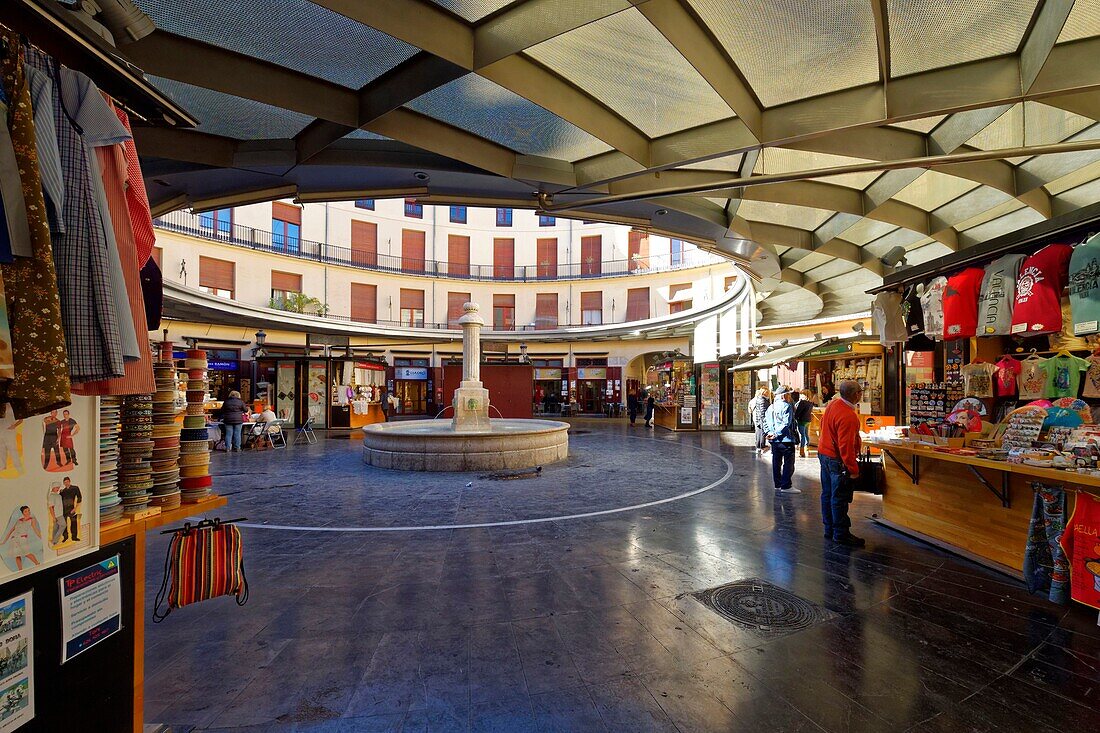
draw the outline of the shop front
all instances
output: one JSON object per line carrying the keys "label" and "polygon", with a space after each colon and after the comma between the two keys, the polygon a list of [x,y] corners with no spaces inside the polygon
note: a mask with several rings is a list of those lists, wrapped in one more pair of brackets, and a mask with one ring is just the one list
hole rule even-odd
{"label": "shop front", "polygon": [[569,382],[566,370],[559,366],[536,366],[534,368],[534,384],[532,401],[535,414],[554,415],[560,415],[563,399],[568,400],[568,386]]}
{"label": "shop front", "polygon": [[646,368],[646,393],[655,398],[654,423],[669,430],[696,430],[698,426],[698,399],[695,367],[690,357],[659,360]]}
{"label": "shop front", "polygon": [[392,369],[392,375],[388,380],[392,399],[389,405],[390,414],[397,416],[428,416],[432,384],[428,358],[394,358],[394,365]]}
{"label": "shop front", "polygon": [[887,367],[895,363],[893,356],[897,349],[886,350],[881,344],[863,336],[846,339],[831,340],[801,355],[799,359],[803,366],[802,383],[813,393],[816,404],[809,430],[810,445],[817,446],[820,432],[820,420],[824,412],[824,406],[836,393],[837,385],[844,380],[855,380],[863,388],[863,396],[859,406],[860,420],[866,429],[895,425],[897,421],[892,400],[888,399],[888,391],[886,379]]}
{"label": "shop front", "polygon": [[385,365],[382,361],[345,358],[288,357],[284,358],[260,358],[256,365],[257,378],[254,408],[270,407],[287,426],[299,427],[311,418],[313,428],[344,430],[375,422],[384,421],[382,403],[385,397]]}

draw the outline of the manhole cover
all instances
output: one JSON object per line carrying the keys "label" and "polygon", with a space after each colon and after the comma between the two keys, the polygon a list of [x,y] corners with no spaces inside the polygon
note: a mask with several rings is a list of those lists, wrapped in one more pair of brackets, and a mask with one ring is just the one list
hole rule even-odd
{"label": "manhole cover", "polygon": [[792,633],[834,618],[836,614],[785,589],[757,578],[749,578],[691,594],[698,600],[730,621],[770,637]]}

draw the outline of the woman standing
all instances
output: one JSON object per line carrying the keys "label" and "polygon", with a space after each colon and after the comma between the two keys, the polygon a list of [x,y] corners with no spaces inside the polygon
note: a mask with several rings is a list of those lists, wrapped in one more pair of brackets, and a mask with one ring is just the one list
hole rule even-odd
{"label": "woman standing", "polygon": [[223,403],[221,417],[225,433],[225,447],[226,451],[240,452],[244,418],[245,406],[238,391],[234,390],[229,393],[228,397]]}
{"label": "woman standing", "polygon": [[795,406],[795,419],[797,423],[800,435],[799,450],[799,456],[805,458],[806,456],[806,449],[809,443],[809,435],[808,431],[812,418],[812,413],[814,405],[814,401],[813,392],[807,388],[798,393],[801,396]]}
{"label": "woman standing", "polygon": [[748,409],[755,434],[756,453],[760,454],[768,450],[767,433],[764,422],[766,413],[770,405],[771,393],[765,388],[761,387],[756,392],[754,397],[748,404]]}
{"label": "woman standing", "polygon": [[627,402],[629,423],[632,428],[635,424],[639,409],[639,397],[637,393],[631,392],[627,398]]}

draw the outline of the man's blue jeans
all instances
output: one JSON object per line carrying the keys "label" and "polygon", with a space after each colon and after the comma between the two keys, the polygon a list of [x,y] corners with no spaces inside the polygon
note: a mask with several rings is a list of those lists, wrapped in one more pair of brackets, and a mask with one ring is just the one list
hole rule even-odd
{"label": "man's blue jeans", "polygon": [[788,489],[792,487],[792,480],[794,471],[795,455],[795,444],[791,442],[773,441],[771,445],[773,482],[776,489]]}
{"label": "man's blue jeans", "polygon": [[225,432],[225,444],[227,452],[232,449],[240,450],[243,427],[243,424],[231,424],[223,423],[223,427]]}
{"label": "man's blue jeans", "polygon": [[825,534],[837,540],[848,534],[851,523],[848,514],[848,505],[851,497],[843,474],[844,466],[842,461],[820,454],[819,459],[821,470],[821,508]]}

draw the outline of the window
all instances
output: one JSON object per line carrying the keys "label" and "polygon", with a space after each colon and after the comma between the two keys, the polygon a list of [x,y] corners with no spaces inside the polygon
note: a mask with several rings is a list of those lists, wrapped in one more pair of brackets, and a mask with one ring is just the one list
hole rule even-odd
{"label": "window", "polygon": [[669,287],[669,310],[670,314],[675,314],[690,309],[692,304],[691,284],[676,284]]}
{"label": "window", "polygon": [[726,277],[724,281],[724,291],[728,291],[736,284],[738,277],[737,275],[732,275]]}
{"label": "window", "polygon": [[368,210],[375,210],[375,199],[356,199],[354,203],[355,207]]}
{"label": "window", "polygon": [[670,262],[670,266],[678,266],[683,264],[684,246],[684,241],[675,238],[670,240],[671,253]]}
{"label": "window", "polygon": [[539,227],[551,227],[556,225],[556,217],[549,215],[543,215],[539,214]]}
{"label": "window", "polygon": [[377,318],[377,286],[373,284],[351,283],[351,320],[366,323],[375,323]]}
{"label": "window", "polygon": [[467,292],[448,292],[448,299],[447,322],[448,328],[456,329],[460,328],[458,321],[464,314],[463,304],[471,301],[471,294]]}
{"label": "window", "polygon": [[272,248],[277,251],[281,251],[289,253],[298,253],[300,248],[301,208],[275,201],[272,205]]}
{"label": "window", "polygon": [[467,206],[450,206],[449,221],[452,223],[467,224]]}
{"label": "window", "polygon": [[496,226],[501,227],[512,227],[512,208],[496,208]]}
{"label": "window", "polygon": [[288,294],[302,292],[302,275],[293,273],[282,272],[273,270],[271,273],[271,300],[274,307],[284,308]]}
{"label": "window", "polygon": [[581,237],[581,276],[596,276],[601,274],[602,270],[602,239],[601,235]]}
{"label": "window", "polygon": [[649,240],[647,232],[636,230],[629,231],[628,250],[628,271],[645,270],[649,269]]}
{"label": "window", "polygon": [[400,325],[408,327],[424,327],[424,291],[401,288],[400,293]]}
{"label": "window", "polygon": [[515,296],[497,294],[493,296],[493,330],[500,331],[515,331]]}
{"label": "window", "polygon": [[602,324],[602,291],[581,292],[581,305],[582,325],[598,325]]}
{"label": "window", "polygon": [[494,241],[494,279],[500,279],[509,280],[514,279],[515,275],[514,258],[514,239],[508,238],[496,238]]}
{"label": "window", "polygon": [[235,262],[222,260],[199,255],[199,286],[202,291],[221,297],[232,299],[235,294]]}
{"label": "window", "polygon": [[205,212],[199,214],[200,224],[202,228],[211,230],[220,236],[229,237],[232,232],[232,208],[226,208]]}
{"label": "window", "polygon": [[640,288],[627,289],[627,308],[626,321],[631,321],[644,320],[650,318],[650,295],[648,286]]}
{"label": "window", "polygon": [[404,201],[404,213],[406,217],[421,219],[423,218],[423,205],[417,202],[417,200],[413,198],[406,198]]}
{"label": "window", "polygon": [[159,270],[160,268],[163,272],[163,248],[154,246],[151,255]]}
{"label": "window", "polygon": [[541,279],[556,279],[558,264],[557,260],[558,248],[558,240],[555,238],[538,238],[536,244],[537,270],[537,277]]}
{"label": "window", "polygon": [[536,296],[536,311],[535,326],[536,330],[549,330],[558,328],[558,293],[538,293]]}
{"label": "window", "polygon": [[420,230],[412,230],[402,229],[402,247],[401,251],[402,263],[402,270],[406,272],[416,272],[421,273],[425,271],[425,232]]}
{"label": "window", "polygon": [[448,235],[448,275],[466,278],[470,275],[470,236]]}
{"label": "window", "polygon": [[352,220],[351,225],[351,260],[352,264],[365,267],[377,267],[377,223]]}

